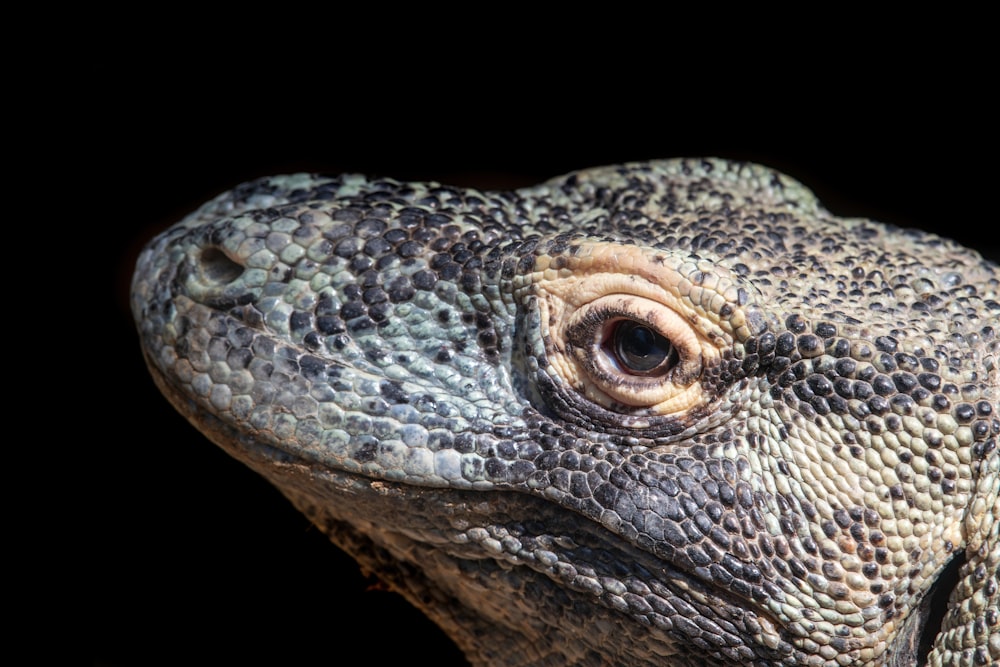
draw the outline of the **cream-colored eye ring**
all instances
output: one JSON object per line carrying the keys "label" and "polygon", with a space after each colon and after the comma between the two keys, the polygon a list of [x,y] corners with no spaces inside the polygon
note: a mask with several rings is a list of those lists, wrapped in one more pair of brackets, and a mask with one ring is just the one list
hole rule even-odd
{"label": "cream-colored eye ring", "polygon": [[[719,324],[737,319],[742,326],[743,315],[729,293],[737,290],[721,280],[693,282],[688,276],[700,270],[702,276],[719,276],[692,265],[685,257],[640,247],[597,242],[583,244],[571,255],[538,258],[535,272],[525,277],[537,297],[540,331],[545,348],[548,373],[587,399],[611,411],[635,415],[679,415],[708,403],[711,399],[702,381],[706,369],[717,362],[733,343],[733,332]],[[619,321],[637,322],[667,340],[675,357],[666,366],[650,373],[630,371],[622,366],[607,338]],[[719,312],[724,305],[730,313],[724,321]]]}

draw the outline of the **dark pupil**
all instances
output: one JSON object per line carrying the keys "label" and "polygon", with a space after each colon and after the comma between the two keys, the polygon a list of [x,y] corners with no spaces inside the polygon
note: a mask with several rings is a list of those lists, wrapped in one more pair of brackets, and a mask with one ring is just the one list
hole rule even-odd
{"label": "dark pupil", "polygon": [[668,339],[658,334],[648,327],[636,322],[623,322],[615,329],[614,338],[614,347],[616,355],[621,363],[629,370],[641,373],[653,370],[660,366],[671,355],[672,346]]}

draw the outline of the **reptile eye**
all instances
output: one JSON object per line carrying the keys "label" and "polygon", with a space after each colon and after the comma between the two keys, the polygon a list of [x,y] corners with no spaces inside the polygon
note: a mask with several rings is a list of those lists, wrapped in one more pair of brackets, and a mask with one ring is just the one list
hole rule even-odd
{"label": "reptile eye", "polygon": [[670,412],[683,408],[692,401],[691,392],[697,392],[704,361],[704,352],[701,340],[689,323],[668,306],[653,300],[626,294],[601,296],[582,305],[567,318],[563,332],[567,355],[574,363],[565,369],[564,376],[572,378],[578,391],[599,404],[631,411],[637,408],[647,408],[657,412]]}
{"label": "reptile eye", "polygon": [[612,324],[608,345],[616,360],[625,372],[641,376],[661,376],[665,374],[679,362],[678,352],[668,339],[646,325],[632,320],[621,320]]}
{"label": "reptile eye", "polygon": [[[635,429],[647,428],[651,416],[681,416],[715,400],[708,388],[720,381],[711,371],[738,341],[750,335],[743,310],[748,297],[723,267],[697,267],[687,255],[676,256],[667,251],[602,242],[581,242],[557,257],[537,256],[533,273],[523,276],[515,296],[538,309],[536,318],[529,316],[524,323],[527,353],[540,360],[538,371],[555,380],[556,399],[541,396],[555,412],[574,418],[587,410],[582,401],[625,416],[619,423]],[[530,337],[533,327],[538,328],[537,348]]]}

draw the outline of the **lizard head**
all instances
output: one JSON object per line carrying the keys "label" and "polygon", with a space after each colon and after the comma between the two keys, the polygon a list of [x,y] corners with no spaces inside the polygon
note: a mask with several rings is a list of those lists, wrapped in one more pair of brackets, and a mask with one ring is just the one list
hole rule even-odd
{"label": "lizard head", "polygon": [[801,185],[764,167],[698,159],[588,170],[512,192],[482,192],[430,184],[302,175],[261,179],[220,196],[153,241],[139,258],[132,303],[148,365],[167,398],[212,440],[271,480],[337,543],[436,619],[477,664],[845,664],[893,664],[997,656],[998,483],[999,479],[998,267],[950,241],[865,220],[834,218]]}

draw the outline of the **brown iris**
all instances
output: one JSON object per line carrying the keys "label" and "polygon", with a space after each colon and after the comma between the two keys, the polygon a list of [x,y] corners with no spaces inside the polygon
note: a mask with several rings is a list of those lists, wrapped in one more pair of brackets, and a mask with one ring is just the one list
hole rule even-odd
{"label": "brown iris", "polygon": [[643,323],[632,320],[620,320],[611,329],[611,334],[604,347],[613,355],[621,369],[629,374],[645,376],[659,376],[665,374],[679,362],[678,352],[668,339]]}

